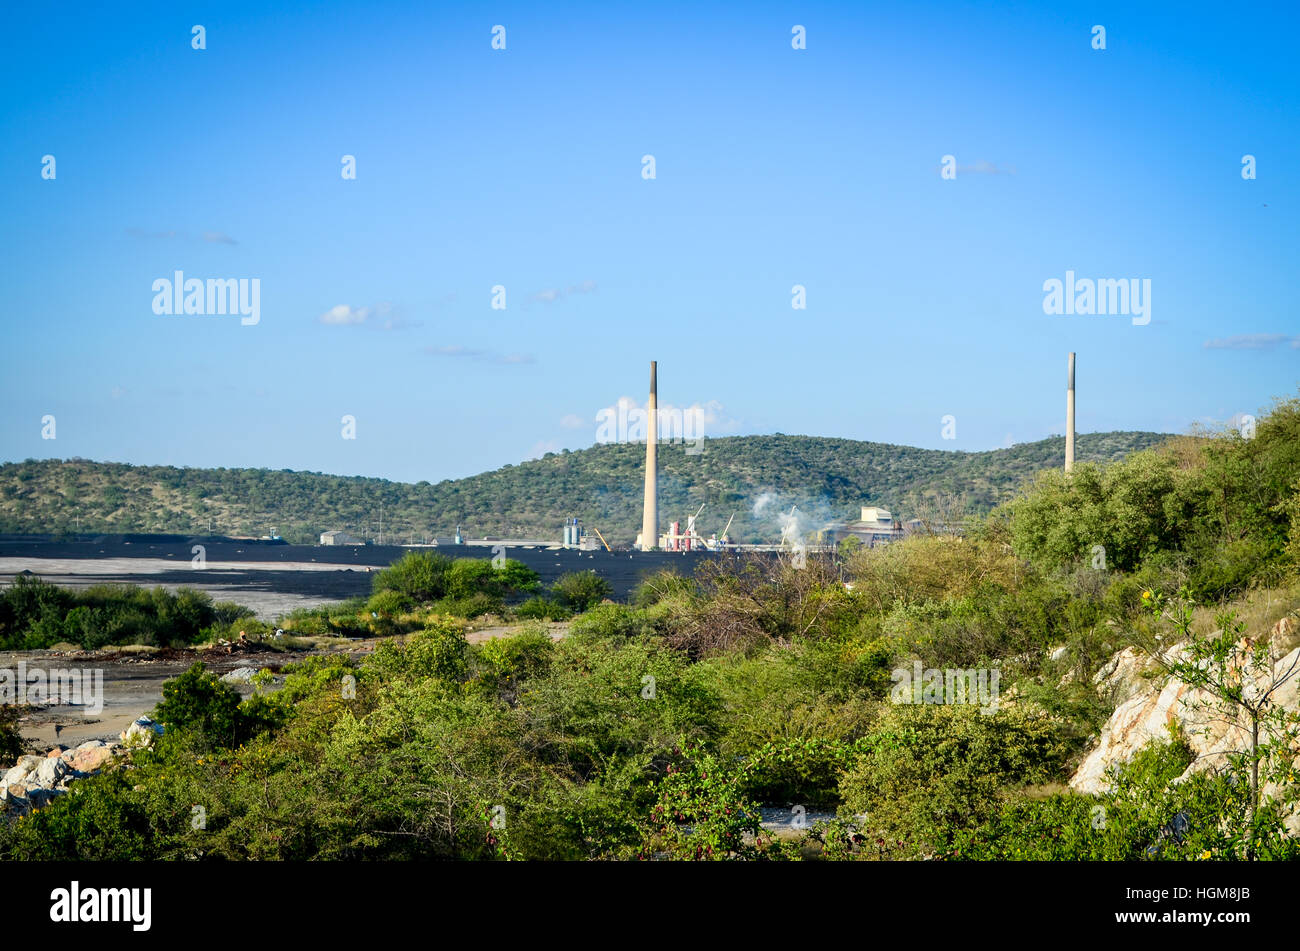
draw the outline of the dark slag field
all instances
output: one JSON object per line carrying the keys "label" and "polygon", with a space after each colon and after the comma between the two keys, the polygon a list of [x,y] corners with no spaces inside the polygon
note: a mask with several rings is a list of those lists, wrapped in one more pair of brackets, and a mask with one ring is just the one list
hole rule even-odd
{"label": "dark slag field", "polygon": [[[305,546],[193,536],[99,536],[71,540],[9,535],[0,537],[0,579],[28,570],[60,583],[82,574],[76,562],[114,562],[110,571],[108,565],[84,565],[84,583],[123,582],[143,585],[196,586],[209,590],[220,588],[222,598],[239,601],[240,592],[275,593],[320,600],[342,600],[371,592],[373,571],[387,566],[410,551],[433,551],[455,558],[469,557],[491,559],[494,549],[479,544],[415,549],[398,546]],[[505,556],[520,561],[538,573],[545,585],[568,572],[593,570],[610,583],[615,599],[625,599],[645,575],[669,567],[690,576],[702,559],[736,557],[732,554],[701,552],[630,552],[584,551],[506,545]],[[193,547],[202,544],[208,568],[192,568]],[[140,570],[133,570],[132,559],[141,559]]]}

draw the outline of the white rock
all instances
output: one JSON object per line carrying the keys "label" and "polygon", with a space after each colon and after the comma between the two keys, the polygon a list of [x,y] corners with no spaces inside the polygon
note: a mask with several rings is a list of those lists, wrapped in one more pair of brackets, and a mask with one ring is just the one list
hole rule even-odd
{"label": "white rock", "polygon": [[65,775],[70,771],[70,767],[60,759],[56,758],[48,758],[43,761],[34,773],[35,783],[44,788],[52,788]]}
{"label": "white rock", "polygon": [[257,668],[245,666],[241,666],[232,670],[226,674],[220,677],[221,681],[231,684],[247,684],[251,682],[253,676],[258,672]]}
{"label": "white rock", "polygon": [[[1177,723],[1196,757],[1185,775],[1226,765],[1229,753],[1249,749],[1248,729],[1244,714],[1236,724],[1224,721],[1219,704],[1207,693],[1170,677],[1154,678],[1144,675],[1152,665],[1131,647],[1113,657],[1094,678],[1099,690],[1121,698],[1096,744],[1070,780],[1070,787],[1084,793],[1097,793],[1109,787],[1109,770],[1126,763],[1150,741],[1169,741],[1171,724]],[[1300,712],[1300,677],[1294,677],[1272,695],[1278,705],[1294,713]],[[1270,632],[1279,653],[1289,648],[1296,629],[1285,619]],[[1274,677],[1281,677],[1300,660],[1300,646],[1289,650],[1274,662]],[[1294,833],[1300,833],[1300,811],[1288,817],[1287,826]],[[1262,792],[1267,797],[1277,798],[1284,791],[1273,785],[1263,785]],[[1172,656],[1184,654],[1180,647]]]}
{"label": "white rock", "polygon": [[146,716],[142,716],[132,723],[126,730],[121,733],[121,739],[124,745],[131,746],[149,746],[156,735],[161,735],[164,731],[163,725],[156,723]]}

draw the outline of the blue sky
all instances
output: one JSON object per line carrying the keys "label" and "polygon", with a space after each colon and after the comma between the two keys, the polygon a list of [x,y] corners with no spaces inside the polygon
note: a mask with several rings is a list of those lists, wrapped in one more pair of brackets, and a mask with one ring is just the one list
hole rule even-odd
{"label": "blue sky", "polygon": [[[643,400],[649,359],[659,360],[660,403],[708,406],[707,434],[806,433],[938,448],[985,449],[1063,432],[1066,351],[1078,351],[1079,430],[1186,430],[1191,423],[1256,412],[1300,381],[1300,321],[1294,284],[1300,250],[1300,74],[1294,68],[1295,5],[1228,7],[1113,4],[566,4],[276,4],[229,3],[6,10],[0,64],[0,235],[5,291],[0,460],[73,456],[135,463],[308,469],[418,481],[463,476],[596,439],[596,414],[622,397]],[[261,319],[154,315],[152,282],[179,269],[196,278],[258,278]],[[1150,279],[1152,319],[1043,314],[1044,280],[1078,277]],[[792,285],[807,287],[807,310],[791,309]],[[1242,180],[1242,155],[1256,156],[1258,179]],[[791,49],[792,25],[807,28],[807,50]],[[506,287],[507,310],[490,309],[492,286]],[[206,50],[191,49],[192,25],[206,27]],[[506,50],[491,49],[493,25],[506,26]],[[941,156],[956,157],[957,178],[940,177]],[[1106,50],[1091,48],[1093,25],[1106,26]],[[340,176],[344,154],[356,156],[356,180]],[[957,439],[942,439],[942,416],[956,417]],[[655,155],[656,179],[642,179],[642,155]],[[41,439],[44,415],[55,415],[57,439]],[[343,415],[356,417],[356,440],[341,438]],[[56,156],[56,179],[40,175],[45,154]]]}

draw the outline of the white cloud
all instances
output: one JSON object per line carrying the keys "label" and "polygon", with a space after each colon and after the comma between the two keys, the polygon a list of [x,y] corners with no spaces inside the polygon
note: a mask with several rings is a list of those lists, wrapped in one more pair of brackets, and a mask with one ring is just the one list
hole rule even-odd
{"label": "white cloud", "polygon": [[390,331],[422,326],[419,322],[411,322],[394,313],[393,305],[387,301],[371,306],[354,308],[345,304],[337,305],[319,316],[318,321],[323,324],[333,326],[353,326],[367,324],[377,330]]}
{"label": "white cloud", "polygon": [[370,315],[370,309],[366,307],[353,308],[345,304],[340,304],[320,315],[318,319],[320,323],[333,326],[356,325],[364,323]]}

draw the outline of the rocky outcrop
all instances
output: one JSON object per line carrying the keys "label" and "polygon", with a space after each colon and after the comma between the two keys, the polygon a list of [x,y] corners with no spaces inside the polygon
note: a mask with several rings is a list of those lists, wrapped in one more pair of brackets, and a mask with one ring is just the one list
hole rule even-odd
{"label": "rocky outcrop", "polygon": [[253,678],[258,672],[259,668],[247,666],[242,666],[236,668],[221,676],[220,680],[228,684],[237,685],[250,684]]}
{"label": "rocky outcrop", "polygon": [[99,771],[109,764],[121,751],[119,744],[92,740],[71,749],[60,746],[54,748],[44,755],[27,754],[19,757],[14,766],[6,771],[0,782],[0,815],[23,815],[47,805],[55,798],[67,791],[70,783]]}
{"label": "rocky outcrop", "polygon": [[120,734],[121,743],[128,747],[147,747],[151,745],[156,737],[164,732],[164,726],[145,716],[140,716],[129,727]]}
{"label": "rocky outcrop", "polygon": [[[1169,741],[1175,723],[1183,733],[1196,757],[1186,774],[1224,767],[1230,753],[1249,749],[1248,727],[1243,716],[1234,724],[1215,712],[1217,708],[1209,694],[1160,672],[1161,668],[1132,647],[1115,655],[1093,678],[1100,693],[1115,700],[1117,704],[1098,741],[1071,778],[1070,788],[1092,794],[1108,788],[1110,770],[1131,760],[1138,751],[1152,741]],[[1293,618],[1282,618],[1269,633],[1275,652],[1274,677],[1280,677],[1300,663],[1300,647],[1295,646],[1300,634]],[[1300,675],[1291,677],[1274,695],[1275,702],[1294,713],[1300,713]],[[1265,785],[1262,791],[1265,796],[1277,798],[1285,791],[1275,786]],[[1300,835],[1300,811],[1289,818],[1288,828]],[[1177,646],[1170,649],[1170,660],[1181,656],[1184,648]]]}

